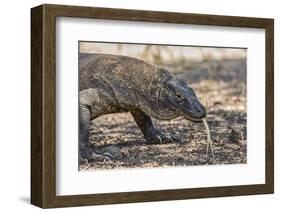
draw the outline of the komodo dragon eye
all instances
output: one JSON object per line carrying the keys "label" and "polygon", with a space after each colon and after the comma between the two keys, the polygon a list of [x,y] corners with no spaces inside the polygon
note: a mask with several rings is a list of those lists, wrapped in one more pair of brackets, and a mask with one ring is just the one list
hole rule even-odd
{"label": "komodo dragon eye", "polygon": [[177,99],[181,100],[185,100],[185,97],[180,94],[181,93],[176,92],[176,94],[175,94]]}

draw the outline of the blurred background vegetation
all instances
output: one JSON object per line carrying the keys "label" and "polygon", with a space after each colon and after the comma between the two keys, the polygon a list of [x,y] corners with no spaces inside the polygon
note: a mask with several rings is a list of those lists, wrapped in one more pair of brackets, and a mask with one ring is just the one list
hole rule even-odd
{"label": "blurred background vegetation", "polygon": [[246,59],[246,49],[223,48],[205,47],[183,46],[175,46],[153,45],[129,44],[107,43],[85,42],[80,42],[80,53],[102,53],[109,54],[122,55],[134,57],[144,60],[150,63],[161,64],[170,64],[185,63],[185,64],[199,62],[214,60],[237,59]]}

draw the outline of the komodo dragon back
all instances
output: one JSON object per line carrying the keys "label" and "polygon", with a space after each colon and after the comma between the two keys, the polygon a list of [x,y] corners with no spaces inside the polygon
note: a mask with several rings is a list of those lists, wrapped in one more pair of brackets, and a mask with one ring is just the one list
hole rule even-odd
{"label": "komodo dragon back", "polygon": [[145,112],[149,114],[156,111],[161,113],[167,113],[166,106],[162,106],[159,102],[158,97],[163,85],[163,83],[174,77],[166,70],[138,59],[125,56],[121,56],[105,54],[80,54],[79,60],[80,82],[80,91],[85,89],[92,88],[97,81],[101,81],[109,85],[112,89],[116,98],[123,107],[134,107],[142,109]]}

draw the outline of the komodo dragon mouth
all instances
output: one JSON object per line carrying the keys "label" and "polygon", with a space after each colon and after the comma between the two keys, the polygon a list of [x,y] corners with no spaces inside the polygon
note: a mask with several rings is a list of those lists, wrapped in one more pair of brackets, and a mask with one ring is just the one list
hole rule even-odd
{"label": "komodo dragon mouth", "polygon": [[190,116],[186,114],[181,113],[181,116],[188,120],[192,121],[190,122],[198,123],[202,122],[202,119],[204,118],[195,118]]}
{"label": "komodo dragon mouth", "polygon": [[186,108],[181,111],[181,117],[182,115],[185,119],[190,120],[190,121],[195,123],[202,122],[202,118],[203,120],[206,116],[206,110],[204,106],[196,99],[192,101],[191,100],[192,104],[188,105],[190,106]]}

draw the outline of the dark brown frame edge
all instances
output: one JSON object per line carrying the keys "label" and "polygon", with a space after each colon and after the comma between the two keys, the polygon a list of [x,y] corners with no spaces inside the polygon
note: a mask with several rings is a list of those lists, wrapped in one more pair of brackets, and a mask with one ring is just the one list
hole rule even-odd
{"label": "dark brown frame edge", "polygon": [[[86,7],[55,5],[42,5],[31,9],[31,203],[37,206],[44,208],[74,206],[106,204],[157,201],[226,196],[248,195],[257,194],[265,194],[274,192],[274,84],[274,19],[226,16],[208,15],[147,11],[119,9]],[[266,169],[266,183],[257,185],[229,186],[188,189],[177,189],[153,191],[131,192],[98,194],[82,195],[56,196],[56,154],[55,150],[56,120],[56,97],[55,93],[56,87],[56,72],[55,67],[56,59],[55,55],[56,17],[65,17],[88,18],[119,20],[171,23],[237,27],[260,28],[265,29],[266,35],[266,136]]]}

